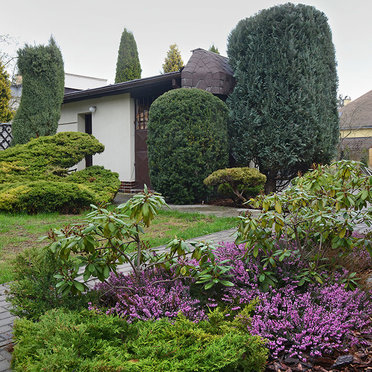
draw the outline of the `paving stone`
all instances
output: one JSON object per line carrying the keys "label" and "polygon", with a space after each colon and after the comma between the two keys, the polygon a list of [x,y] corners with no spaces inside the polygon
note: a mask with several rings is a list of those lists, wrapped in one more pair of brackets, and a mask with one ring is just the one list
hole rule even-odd
{"label": "paving stone", "polygon": [[1,312],[0,313],[0,320],[4,319],[9,318],[13,320],[15,318],[10,312],[6,310],[7,311]]}
{"label": "paving stone", "polygon": [[12,354],[10,353],[5,349],[0,349],[0,361],[2,357],[5,360],[11,361],[12,357]]}
{"label": "paving stone", "polygon": [[4,325],[0,327],[0,334],[6,334],[12,331],[12,327],[8,324],[6,325]]}
{"label": "paving stone", "polygon": [[6,347],[12,343],[13,341],[11,336],[10,338],[8,338],[2,341],[0,341],[0,348],[2,348]]}
{"label": "paving stone", "polygon": [[10,363],[6,360],[2,360],[4,361],[0,361],[0,372],[4,372],[11,371],[10,368]]}
{"label": "paving stone", "polygon": [[11,317],[6,317],[8,318],[0,319],[0,329],[4,326],[12,325],[13,323],[13,318]]}

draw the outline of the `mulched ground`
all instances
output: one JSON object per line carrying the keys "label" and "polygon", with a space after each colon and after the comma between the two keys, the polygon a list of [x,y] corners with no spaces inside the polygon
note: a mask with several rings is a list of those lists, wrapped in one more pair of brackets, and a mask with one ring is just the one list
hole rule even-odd
{"label": "mulched ground", "polygon": [[301,372],[305,371],[334,372],[372,372],[372,334],[370,337],[370,346],[358,350],[347,355],[343,355],[336,357],[324,357],[304,363],[295,358],[288,358],[283,361],[275,360],[270,362],[266,370],[267,372],[271,371],[280,372]]}

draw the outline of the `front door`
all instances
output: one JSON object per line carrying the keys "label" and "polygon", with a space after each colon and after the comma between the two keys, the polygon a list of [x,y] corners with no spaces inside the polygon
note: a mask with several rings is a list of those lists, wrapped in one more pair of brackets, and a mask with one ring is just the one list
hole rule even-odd
{"label": "front door", "polygon": [[135,163],[136,185],[137,188],[143,189],[145,183],[149,188],[151,187],[150,182],[148,161],[147,142],[147,126],[149,110],[152,100],[151,98],[142,98],[140,99],[136,99],[135,108],[136,112],[135,123]]}

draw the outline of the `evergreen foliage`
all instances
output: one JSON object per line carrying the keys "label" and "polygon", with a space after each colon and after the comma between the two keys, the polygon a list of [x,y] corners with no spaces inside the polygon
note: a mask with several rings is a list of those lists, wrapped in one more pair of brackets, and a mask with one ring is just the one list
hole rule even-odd
{"label": "evergreen foliage", "polygon": [[204,180],[204,184],[208,186],[218,186],[219,193],[229,192],[233,194],[242,202],[246,202],[247,200],[244,194],[246,194],[252,191],[262,189],[266,181],[266,177],[255,168],[243,167],[241,168],[232,168],[220,169],[214,172]]}
{"label": "evergreen foliage", "polygon": [[167,371],[172,372],[179,371],[192,372],[235,371],[258,372],[264,371],[268,352],[261,337],[249,334],[243,322],[238,320],[232,321],[227,320],[223,313],[216,310],[210,313],[210,321],[193,322],[180,315],[173,323],[166,319],[128,324],[124,319],[107,315],[98,314],[93,311],[68,311],[61,309],[49,311],[40,318],[40,322],[35,323],[26,319],[17,319],[15,323],[15,335],[16,341],[12,366],[16,371],[30,370],[35,371],[47,370],[52,371],[144,371],[148,372]]}
{"label": "evergreen foliage", "polygon": [[163,73],[176,72],[180,70],[184,65],[181,55],[181,54],[176,44],[171,44],[170,47],[164,62],[163,66]]}
{"label": "evergreen foliage", "polygon": [[92,136],[84,133],[72,132],[64,132],[51,136],[40,137],[22,145],[17,145],[0,152],[0,210],[12,212],[17,212],[21,211],[30,213],[58,211],[66,213],[77,212],[93,203],[108,202],[112,200],[120,185],[118,175],[101,167],[95,166],[69,174],[68,169],[75,165],[87,155],[103,152],[104,146]]}
{"label": "evergreen foliage", "polygon": [[228,55],[237,83],[233,93],[228,100],[230,111],[230,135],[232,156],[238,165],[248,165],[252,159],[267,177],[266,191],[274,191],[276,179],[289,179],[294,177],[298,171],[305,171],[314,163],[328,163],[334,155],[339,135],[337,104],[337,78],[334,46],[332,42],[331,32],[325,15],[313,7],[301,4],[297,5],[289,3],[264,10],[252,17],[241,20],[229,36],[228,45]]}
{"label": "evergreen foliage", "polygon": [[141,78],[141,68],[138,54],[137,45],[132,32],[131,32],[124,28],[121,38],[118,54],[116,69],[115,83],[118,83]]}
{"label": "evergreen foliage", "polygon": [[163,194],[170,202],[185,204],[200,201],[207,197],[207,190],[203,183],[204,178],[214,171],[227,166],[228,160],[227,125],[227,109],[226,104],[210,93],[194,88],[190,89],[182,88],[167,92],[154,101],[150,109],[148,128],[148,147],[150,176],[152,187]]}
{"label": "evergreen foliage", "polygon": [[0,59],[0,123],[7,123],[11,121],[13,117],[14,113],[10,108],[9,104],[11,97],[10,83],[8,74],[5,70],[4,66]]}
{"label": "evergreen foliage", "polygon": [[[51,251],[45,248],[38,249],[32,248],[23,251],[17,255],[13,262],[12,268],[14,279],[10,285],[7,299],[12,305],[11,311],[13,315],[31,320],[36,321],[47,311],[54,308],[80,309],[88,307],[88,301],[93,301],[96,295],[93,291],[86,293],[85,296],[75,296],[72,294],[64,297],[60,294],[56,285],[58,281],[55,277],[61,264],[60,260],[56,259]],[[73,259],[69,261],[69,269],[73,269],[74,265]]]}
{"label": "evergreen foliage", "polygon": [[22,95],[20,105],[17,111],[12,125],[13,145],[26,143],[32,138],[56,134],[60,112],[64,94],[64,66],[61,52],[51,36],[48,45],[31,46],[27,45],[22,49],[18,50],[18,66],[19,72],[22,76]]}
{"label": "evergreen foliage", "polygon": [[221,54],[220,53],[217,47],[213,44],[212,44],[209,49],[209,51],[213,52],[217,54]]}

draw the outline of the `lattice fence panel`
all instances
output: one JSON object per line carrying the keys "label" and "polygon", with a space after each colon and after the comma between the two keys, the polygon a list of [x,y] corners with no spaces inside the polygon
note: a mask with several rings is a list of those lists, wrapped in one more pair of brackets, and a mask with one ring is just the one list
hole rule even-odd
{"label": "lattice fence panel", "polygon": [[11,128],[11,124],[4,123],[0,123],[0,151],[3,150],[7,149],[10,145],[12,139]]}

